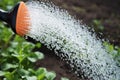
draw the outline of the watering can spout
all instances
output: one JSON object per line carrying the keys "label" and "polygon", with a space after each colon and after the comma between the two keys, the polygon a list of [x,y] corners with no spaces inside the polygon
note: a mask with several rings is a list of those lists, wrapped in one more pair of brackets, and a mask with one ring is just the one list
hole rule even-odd
{"label": "watering can spout", "polygon": [[0,20],[5,22],[10,25],[10,26],[15,33],[16,33],[15,26],[16,26],[16,22],[17,12],[20,4],[18,3],[12,10],[8,11],[8,12],[1,9],[0,10]]}
{"label": "watering can spout", "polygon": [[27,28],[29,25],[29,20],[27,19],[31,19],[29,17],[29,13],[27,7],[24,2],[20,1],[22,2],[19,2],[18,5],[17,3],[13,9],[7,12],[0,9],[0,20],[5,22],[8,23],[14,32],[21,36],[25,35],[27,30],[23,30],[25,29],[23,28],[27,29]]}
{"label": "watering can spout", "polygon": [[4,21],[8,23],[8,13],[0,9],[0,20]]}

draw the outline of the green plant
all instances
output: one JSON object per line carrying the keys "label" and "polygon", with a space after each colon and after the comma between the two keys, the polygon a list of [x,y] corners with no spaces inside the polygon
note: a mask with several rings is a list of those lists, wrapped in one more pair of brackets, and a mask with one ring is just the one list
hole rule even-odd
{"label": "green plant", "polygon": [[94,19],[93,21],[93,25],[95,29],[95,30],[99,31],[103,31],[104,30],[104,26],[102,24],[101,20]]}
{"label": "green plant", "polygon": [[70,80],[68,78],[64,77],[62,77],[61,80]]}
{"label": "green plant", "polygon": [[14,5],[19,1],[21,0],[0,0],[0,8],[7,10],[11,9],[13,6]]}
{"label": "green plant", "polygon": [[104,42],[103,44],[108,52],[113,58],[117,63],[117,64],[120,68],[120,47],[116,46],[113,45],[107,42]]}
{"label": "green plant", "polygon": [[[38,52],[34,52],[32,51],[35,47],[40,48],[41,46],[41,44],[39,43],[35,44],[28,42],[27,42],[22,38],[17,35],[14,35],[12,31],[10,31],[12,30],[6,27],[1,23],[0,24],[0,54],[1,52],[0,57],[0,80],[2,79],[3,80],[3,79],[8,80],[54,80],[56,76],[55,72],[51,72],[46,70],[46,68],[40,68],[36,69],[34,68],[35,66],[34,67],[35,62],[39,59],[43,59],[44,57],[44,55],[42,53]],[[70,80],[66,78],[65,78],[61,78],[61,80]]]}
{"label": "green plant", "polygon": [[45,80],[43,79],[49,80],[53,80],[56,76],[57,75],[53,72],[49,72],[44,68],[39,68],[36,70],[34,69],[35,65],[34,67],[34,62],[35,62],[39,59],[43,59],[44,57],[45,56],[41,53],[39,52],[35,52],[31,51],[37,46],[38,47],[40,47],[40,44],[35,45],[31,43],[27,42],[22,38],[18,37],[20,36],[14,35],[13,35],[11,30],[5,27],[0,23],[1,27],[0,25],[0,44],[1,42],[0,47],[0,54],[1,52],[0,57],[1,57],[0,60],[0,73],[1,79],[14,80],[28,80],[32,79],[37,80]]}

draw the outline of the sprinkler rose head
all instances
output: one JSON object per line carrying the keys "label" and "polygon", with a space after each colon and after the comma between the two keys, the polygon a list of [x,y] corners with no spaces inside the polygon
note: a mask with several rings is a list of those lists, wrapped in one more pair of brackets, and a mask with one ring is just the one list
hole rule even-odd
{"label": "sprinkler rose head", "polygon": [[22,36],[26,35],[29,30],[30,22],[30,17],[28,9],[24,2],[20,2],[17,4],[16,5],[11,11],[6,12],[2,10],[0,10],[0,20],[7,22],[11,27],[14,32],[21,36]]}

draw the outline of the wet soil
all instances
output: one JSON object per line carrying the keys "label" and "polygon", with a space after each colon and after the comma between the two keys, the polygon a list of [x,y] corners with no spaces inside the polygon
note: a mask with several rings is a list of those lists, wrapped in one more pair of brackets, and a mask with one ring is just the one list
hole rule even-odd
{"label": "wet soil", "polygon": [[[89,26],[90,27],[94,28],[96,33],[98,34],[96,35],[103,39],[109,40],[109,42],[115,45],[116,45],[120,46],[120,10],[119,3],[120,5],[120,0],[103,0],[105,1],[101,0],[52,0],[52,2],[56,5],[60,6],[62,8],[67,10],[70,15],[74,16],[76,19],[81,20],[82,20],[83,24],[85,24]],[[98,26],[94,26],[94,25],[93,21],[96,20],[100,21],[100,23],[104,28],[102,31],[99,26],[98,24]],[[102,36],[101,34],[102,32]]]}
{"label": "wet soil", "polygon": [[[83,23],[95,29],[96,34],[102,39],[110,40],[109,41],[110,43],[115,45],[120,46],[120,7],[119,9],[120,0],[88,0],[51,0],[55,5],[60,6],[60,8],[67,10],[69,14],[75,17],[76,19],[81,20],[82,20]],[[36,67],[45,67],[49,70],[51,71],[55,71],[57,75],[56,79],[54,80],[60,80],[61,77],[67,77],[71,80],[83,80],[79,78],[71,71],[70,66],[66,64],[64,60],[63,62],[59,57],[55,55],[53,51],[48,50],[45,46],[41,46],[43,47],[39,49],[35,49],[45,54],[45,58],[42,60],[36,62]],[[101,29],[93,24],[93,20],[97,20],[101,21],[101,25],[104,26],[104,29],[101,30]],[[102,32],[102,36],[101,34]]]}
{"label": "wet soil", "polygon": [[39,49],[36,49],[39,51],[44,53],[45,57],[43,60],[40,60],[36,62],[36,67],[44,67],[48,69],[46,70],[53,71],[58,75],[55,76],[58,76],[54,79],[57,80],[61,80],[61,77],[65,77],[70,79],[71,80],[84,80],[82,79],[81,79],[74,74],[71,70],[70,66],[67,64],[66,63],[66,62],[62,60],[57,56],[56,56],[52,50],[51,52],[48,48],[47,50],[45,46],[43,46]]}

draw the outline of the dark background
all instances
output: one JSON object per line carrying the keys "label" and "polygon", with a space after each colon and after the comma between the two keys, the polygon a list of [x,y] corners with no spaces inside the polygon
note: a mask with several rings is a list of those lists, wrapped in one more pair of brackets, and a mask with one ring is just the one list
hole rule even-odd
{"label": "dark background", "polygon": [[[75,18],[76,18],[83,21],[83,24],[85,24],[89,26],[89,27],[93,27],[94,28],[96,33],[98,34],[100,38],[105,39],[111,41],[109,42],[115,45],[119,45],[120,47],[120,5],[119,7],[120,3],[120,0],[52,0],[52,1],[54,4],[59,6],[62,7],[62,8],[67,10],[71,15],[75,16]],[[97,23],[93,22],[96,21],[95,20],[99,22]],[[101,29],[101,27],[102,25],[104,29]],[[100,34],[103,33],[102,35]]]}

